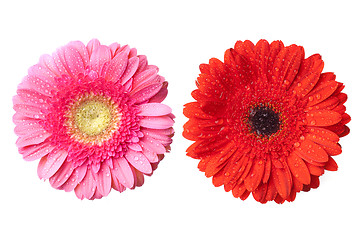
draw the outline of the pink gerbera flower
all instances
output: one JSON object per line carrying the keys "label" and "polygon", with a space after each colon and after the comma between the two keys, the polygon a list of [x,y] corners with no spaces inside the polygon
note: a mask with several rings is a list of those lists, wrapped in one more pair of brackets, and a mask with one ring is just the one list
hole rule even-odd
{"label": "pink gerbera flower", "polygon": [[29,161],[40,159],[37,172],[40,179],[48,179],[53,188],[69,191],[74,190],[78,198],[96,199],[108,195],[112,188],[121,192],[128,188],[132,189],[143,184],[145,175],[151,175],[164,155],[170,148],[171,138],[174,132],[172,127],[174,117],[169,107],[161,103],[167,95],[167,83],[163,77],[158,75],[158,67],[147,64],[146,56],[137,54],[136,49],[114,43],[109,46],[100,45],[99,41],[94,39],[85,46],[82,42],[72,42],[57,50],[52,56],[46,55],[41,57],[39,63],[30,68],[27,75],[18,87],[17,94],[13,100],[15,113],[13,120],[16,125],[15,132],[19,137],[16,143],[25,160]]}

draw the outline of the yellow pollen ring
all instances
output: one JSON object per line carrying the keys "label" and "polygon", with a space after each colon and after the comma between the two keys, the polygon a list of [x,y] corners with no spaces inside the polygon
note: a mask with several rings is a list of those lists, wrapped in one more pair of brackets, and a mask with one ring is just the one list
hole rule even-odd
{"label": "yellow pollen ring", "polygon": [[87,102],[83,102],[77,109],[75,115],[75,123],[79,130],[84,133],[90,136],[95,136],[103,132],[109,125],[111,121],[112,115],[111,117],[111,112],[107,105],[99,101],[89,101]]}
{"label": "yellow pollen ring", "polygon": [[122,115],[119,111],[117,104],[110,99],[102,96],[97,96],[93,94],[87,94],[89,95],[80,96],[71,106],[68,112],[66,113],[67,121],[64,123],[67,129],[67,132],[72,139],[85,144],[101,146],[105,141],[109,140],[119,127],[120,127]]}

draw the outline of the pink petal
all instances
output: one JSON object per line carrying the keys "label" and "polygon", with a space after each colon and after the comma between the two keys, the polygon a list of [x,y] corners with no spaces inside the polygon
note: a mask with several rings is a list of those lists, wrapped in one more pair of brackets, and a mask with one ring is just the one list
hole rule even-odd
{"label": "pink petal", "polygon": [[27,135],[19,137],[17,141],[16,140],[16,145],[19,147],[26,147],[26,146],[38,144],[44,142],[51,134],[47,132],[41,128],[40,128],[36,131],[30,132],[29,131]]}
{"label": "pink petal", "polygon": [[24,78],[22,83],[18,86],[19,89],[28,88],[45,95],[51,97],[51,92],[54,88],[54,83],[46,80],[44,80],[30,74]]}
{"label": "pink petal", "polygon": [[138,170],[144,173],[148,173],[146,174],[152,173],[152,168],[148,160],[141,152],[137,152],[130,149],[128,149],[125,155],[125,157],[133,167],[134,167]]}
{"label": "pink petal", "polygon": [[95,71],[98,73],[100,73],[102,68],[105,63],[110,61],[111,59],[111,53],[110,49],[107,46],[101,45],[96,48],[95,48],[90,57],[90,60],[89,65],[90,69]]}
{"label": "pink petal", "polygon": [[33,133],[43,129],[42,125],[40,124],[39,120],[35,119],[28,119],[26,120],[17,122],[14,130],[15,134],[19,136],[25,136]]}
{"label": "pink petal", "polygon": [[52,81],[56,78],[54,77],[61,77],[61,75],[56,65],[52,56],[48,55],[43,55],[40,57],[39,64],[44,72],[40,74],[44,77],[41,78],[47,79],[51,79]]}
{"label": "pink petal", "polygon": [[157,131],[152,131],[152,129],[143,129],[142,131],[145,135],[150,137],[154,139],[159,141],[161,143],[165,145],[171,144],[172,140],[170,136]]}
{"label": "pink petal", "polygon": [[66,62],[65,58],[65,54],[64,49],[66,49],[66,47],[63,47],[59,49],[54,53],[52,55],[53,58],[57,68],[60,75],[63,75],[72,76],[71,71],[68,67],[68,65]]}
{"label": "pink petal", "polygon": [[167,116],[161,116],[159,117],[143,117],[140,121],[140,125],[143,127],[157,129],[164,129],[172,127],[174,123],[173,119]]}
{"label": "pink petal", "polygon": [[117,191],[122,192],[126,189],[112,173],[112,185],[111,183],[112,188],[116,190]]}
{"label": "pink petal", "polygon": [[54,175],[49,178],[49,183],[50,181],[51,186],[57,189],[61,187],[68,179],[71,175],[73,171],[72,163],[67,161],[64,161],[60,168],[58,170]]}
{"label": "pink petal", "polygon": [[106,196],[110,193],[111,187],[111,175],[110,168],[105,164],[101,164],[101,167],[97,174],[93,174],[95,181],[97,184],[97,188],[99,192],[102,196]]}
{"label": "pink petal", "polygon": [[140,73],[146,69],[148,65],[147,57],[143,55],[138,55],[139,60],[139,64],[137,70],[135,74],[136,75]]}
{"label": "pink petal", "polygon": [[141,146],[137,143],[133,143],[126,145],[131,149],[135,151],[142,151],[142,150]]}
{"label": "pink petal", "polygon": [[123,83],[124,89],[124,91],[127,92],[131,92],[132,88],[132,83],[133,79],[131,77],[124,85]]}
{"label": "pink petal", "polygon": [[80,52],[75,48],[71,46],[67,45],[59,50],[59,51],[63,51],[64,58],[66,66],[65,64],[65,66],[72,77],[76,78],[77,77],[79,73],[83,73],[86,67],[87,62],[84,62],[84,59]]}
{"label": "pink petal", "polygon": [[157,163],[159,160],[158,155],[154,152],[152,150],[146,149],[144,146],[142,152],[149,161],[151,163]]}
{"label": "pink petal", "polygon": [[87,44],[86,48],[88,52],[89,56],[91,56],[95,49],[97,49],[100,45],[100,44],[99,40],[95,39],[93,39]]}
{"label": "pink petal", "polygon": [[44,113],[43,115],[41,111],[41,110],[42,109],[37,106],[28,105],[24,104],[15,104],[13,108],[15,111],[23,115],[24,116],[35,119],[45,119]]}
{"label": "pink petal", "polygon": [[19,148],[19,153],[23,155],[24,160],[29,161],[31,161],[39,159],[51,152],[55,147],[53,146],[48,142],[44,142],[39,144],[23,147]]}
{"label": "pink petal", "polygon": [[131,167],[128,163],[126,159],[121,157],[122,158],[114,159],[113,162],[114,168],[110,171],[112,171],[112,175],[116,177],[122,185],[123,185],[128,188],[132,188],[134,184],[134,177],[132,172]]}
{"label": "pink petal", "polygon": [[101,199],[103,196],[100,192],[98,188],[96,188],[94,193],[93,196],[88,200]]}
{"label": "pink petal", "polygon": [[130,50],[130,48],[128,47],[126,48],[118,54],[110,61],[109,66],[106,72],[105,78],[110,81],[114,81],[115,82],[119,81],[127,66],[128,59],[128,55]]}
{"label": "pink petal", "polygon": [[172,112],[171,108],[166,105],[159,103],[145,103],[147,104],[143,104],[139,105],[140,112],[137,114],[140,116],[163,116],[168,114]]}
{"label": "pink petal", "polygon": [[157,94],[160,89],[161,89],[162,85],[161,83],[157,83],[146,87],[135,93],[132,92],[129,94],[133,96],[131,96],[135,101],[135,103],[142,103],[149,100],[152,97],[156,94]]}
{"label": "pink petal", "polygon": [[157,74],[158,70],[159,69],[148,69],[150,70],[146,70],[138,74],[134,77],[133,86],[134,91],[137,91],[147,86],[154,84],[161,82],[160,81]]}
{"label": "pink petal", "polygon": [[154,152],[158,154],[164,154],[166,151],[165,147],[158,141],[148,136],[146,136],[141,139],[140,144],[142,147]]}
{"label": "pink petal", "polygon": [[62,72],[59,71],[56,63],[52,56],[47,55],[43,55],[40,59],[40,60],[39,64],[37,64],[29,68],[28,72],[28,76],[30,76],[37,79],[37,84],[36,88],[44,88],[45,86],[48,88],[52,87],[53,88],[56,81],[55,82],[55,77],[57,77],[61,76]]}
{"label": "pink petal", "polygon": [[128,62],[126,69],[122,75],[121,80],[120,78],[120,83],[123,85],[131,78],[136,71],[139,63],[139,61],[138,57],[133,57],[129,59]]}
{"label": "pink petal", "polygon": [[38,92],[34,90],[30,89],[18,89],[17,92],[19,99],[14,98],[14,104],[17,104],[24,103],[28,105],[38,106],[40,108],[45,108],[49,105],[45,102],[49,99],[49,97]]}
{"label": "pink petal", "polygon": [[66,158],[68,154],[67,151],[63,150],[54,150],[46,156],[42,158],[41,159],[38,165],[37,172],[40,179],[47,179],[54,175],[57,170],[61,167]]}
{"label": "pink petal", "polygon": [[109,45],[109,47],[113,58],[116,54],[117,50],[121,47],[120,44],[119,44],[116,42]]}
{"label": "pink petal", "polygon": [[86,165],[82,165],[82,166],[76,168],[72,173],[69,179],[63,184],[61,188],[67,192],[73,191],[74,189],[78,184],[78,183],[82,181],[85,176],[87,170],[87,166]]}
{"label": "pink petal", "polygon": [[131,48],[129,55],[129,59],[130,58],[137,56],[137,49],[135,48]]}
{"label": "pink petal", "polygon": [[155,102],[159,103],[161,102],[167,97],[168,91],[167,86],[168,88],[168,83],[164,81],[163,84],[162,88],[159,91],[159,92],[150,99],[149,102]]}
{"label": "pink petal", "polygon": [[146,132],[150,132],[157,135],[161,135],[172,136],[174,133],[174,129],[172,128],[169,128],[165,129],[144,129],[140,130],[144,133]]}
{"label": "pink petal", "polygon": [[94,194],[96,189],[96,185],[90,169],[87,169],[87,171],[84,178],[79,185],[76,186],[75,191],[76,196],[81,200],[85,198],[90,199],[91,199]]}
{"label": "pink petal", "polygon": [[133,169],[133,173],[135,177],[135,186],[139,187],[143,185],[144,183],[144,177],[143,173],[135,169]]}
{"label": "pink petal", "polygon": [[91,162],[96,162],[98,163],[93,163],[91,166],[91,168],[94,174],[97,174],[99,172],[101,165],[101,163],[96,161],[98,161],[98,159],[96,159]]}
{"label": "pink petal", "polygon": [[78,41],[71,41],[67,46],[71,47],[77,50],[77,51],[80,55],[82,60],[83,66],[85,66],[85,68],[88,64],[90,59],[89,54],[86,47],[82,42]]}

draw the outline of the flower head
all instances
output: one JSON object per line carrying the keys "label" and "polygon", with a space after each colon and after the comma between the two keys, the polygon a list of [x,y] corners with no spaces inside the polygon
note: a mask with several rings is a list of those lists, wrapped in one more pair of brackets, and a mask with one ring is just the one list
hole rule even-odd
{"label": "flower head", "polygon": [[121,192],[128,188],[134,188],[143,184],[145,175],[151,175],[164,153],[170,149],[171,138],[173,134],[173,115],[169,107],[161,103],[167,95],[167,83],[163,77],[157,74],[158,68],[153,65],[148,65],[146,57],[137,53],[136,49],[114,43],[109,46],[102,45],[96,39],[89,42],[86,47],[82,42],[72,42],[57,50],[52,56],[46,55],[42,56],[39,63],[30,68],[28,74],[18,87],[17,94],[13,99],[15,112],[13,119],[16,125],[15,132],[19,137],[16,143],[25,160],[41,159],[38,166],[38,176],[42,179],[47,179],[54,188],[69,191],[74,190],[78,198],[94,199],[107,196],[112,188]]}
{"label": "flower head", "polygon": [[316,54],[304,59],[304,48],[294,45],[285,47],[281,41],[275,41],[270,44],[265,40],[261,40],[255,45],[249,41],[238,41],[233,48],[226,50],[223,63],[215,58],[210,59],[209,64],[200,64],[200,73],[196,83],[198,88],[191,93],[196,101],[185,105],[184,113],[189,119],[185,125],[183,134],[187,139],[195,141],[187,150],[187,155],[200,160],[198,167],[207,177],[211,177],[215,186],[224,185],[225,191],[232,191],[233,195],[245,200],[251,192],[256,201],[263,203],[274,200],[278,203],[294,200],[297,192],[306,191],[319,186],[319,178],[326,170],[337,171],[337,165],[332,156],[340,154],[342,150],[338,140],[349,133],[349,129],[346,125],[350,120],[344,105],[348,95],[342,93],[344,85],[336,81],[333,73],[322,73],[324,65],[321,56]]}

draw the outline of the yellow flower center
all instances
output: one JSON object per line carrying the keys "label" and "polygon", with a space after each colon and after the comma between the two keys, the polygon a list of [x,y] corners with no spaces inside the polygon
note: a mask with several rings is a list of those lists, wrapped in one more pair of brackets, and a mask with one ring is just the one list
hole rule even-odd
{"label": "yellow flower center", "polygon": [[67,119],[65,123],[69,136],[76,141],[91,145],[101,145],[112,137],[113,133],[118,129],[121,123],[121,112],[118,111],[118,106],[111,99],[101,96],[97,96],[93,94],[88,94],[80,97],[74,101],[66,115]]}
{"label": "yellow flower center", "polygon": [[97,101],[89,101],[81,104],[77,109],[75,115],[75,123],[79,130],[84,133],[90,136],[95,136],[101,133],[108,127],[110,123],[112,118],[110,109],[104,103]]}

